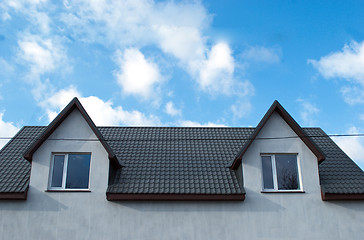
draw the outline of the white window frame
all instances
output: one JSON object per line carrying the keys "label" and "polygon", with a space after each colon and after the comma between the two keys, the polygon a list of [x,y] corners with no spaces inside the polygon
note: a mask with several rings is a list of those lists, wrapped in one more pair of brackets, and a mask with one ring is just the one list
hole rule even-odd
{"label": "white window frame", "polygon": [[[90,191],[90,183],[91,163],[91,158],[92,154],[89,152],[71,152],[67,153],[52,153],[51,157],[51,161],[49,173],[48,186],[48,190],[53,191]],[[69,155],[73,155],[71,154],[82,155],[90,155],[89,180],[88,178],[88,188],[66,188],[67,171]],[[64,156],[63,174],[62,177],[62,186],[60,187],[51,187],[53,175],[54,159],[55,156]]]}
{"label": "white window frame", "polygon": [[[304,192],[303,190],[302,181],[302,177],[300,163],[298,153],[265,153],[260,155],[261,170],[262,188],[262,192]],[[297,170],[299,185],[299,189],[278,189],[278,182],[276,164],[276,160],[275,156],[277,155],[295,155],[296,157],[297,166]],[[273,185],[274,189],[264,188],[264,182],[263,167],[262,158],[263,156],[267,156],[271,157],[272,167]]]}

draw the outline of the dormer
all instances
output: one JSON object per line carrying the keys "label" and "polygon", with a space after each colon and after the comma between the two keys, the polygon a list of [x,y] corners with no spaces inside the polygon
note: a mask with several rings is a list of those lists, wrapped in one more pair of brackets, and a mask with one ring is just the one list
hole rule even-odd
{"label": "dormer", "polygon": [[[92,191],[94,186],[98,184],[100,178],[107,180],[109,165],[116,169],[121,167],[117,158],[77,98],[74,98],[65,108],[49,125],[24,154],[24,158],[32,163],[31,185],[34,184],[43,188],[48,191]],[[99,188],[105,190],[107,182],[101,181],[105,184]],[[103,176],[98,176],[97,171],[102,171]],[[41,167],[46,165],[46,168]]]}

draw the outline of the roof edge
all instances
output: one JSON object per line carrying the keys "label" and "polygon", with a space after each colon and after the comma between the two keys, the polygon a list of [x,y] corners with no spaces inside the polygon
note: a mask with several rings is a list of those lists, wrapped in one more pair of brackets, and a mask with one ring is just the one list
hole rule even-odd
{"label": "roof edge", "polygon": [[277,112],[282,118],[300,138],[305,144],[314,154],[317,158],[319,163],[323,161],[325,158],[324,154],[321,151],[310,139],[305,132],[300,126],[293,118],[283,107],[277,100],[275,100],[257,126],[250,139],[245,144],[237,155],[230,167],[232,169],[236,170],[240,164],[243,156],[247,150],[253,142],[261,130],[274,112]]}
{"label": "roof edge", "polygon": [[1,192],[0,195],[0,200],[27,200],[27,197],[28,187],[25,192],[8,192],[10,193],[5,192]]}
{"label": "roof edge", "polygon": [[108,201],[132,201],[137,200],[144,201],[142,200],[155,201],[244,201],[245,197],[245,193],[241,194],[232,194],[228,195],[216,194],[129,194],[111,193],[107,192],[106,197]]}
{"label": "roof edge", "polygon": [[57,116],[48,126],[37,140],[31,145],[22,156],[30,162],[32,161],[32,155],[55,130],[69,115],[74,109],[78,109],[81,114],[91,129],[97,137],[107,152],[108,156],[112,163],[116,168],[120,168],[121,166],[111,148],[108,144],[104,139],[102,135],[86,111],[80,102],[76,96]]}
{"label": "roof edge", "polygon": [[325,192],[321,190],[321,196],[323,201],[342,200],[364,200],[364,195],[363,193],[359,194],[349,194],[331,193],[325,193]]}

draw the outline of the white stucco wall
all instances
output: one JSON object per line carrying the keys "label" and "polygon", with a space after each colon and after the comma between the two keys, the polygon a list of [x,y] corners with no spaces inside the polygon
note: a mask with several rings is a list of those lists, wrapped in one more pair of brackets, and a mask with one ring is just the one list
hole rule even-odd
{"label": "white stucco wall", "polygon": [[[62,142],[46,141],[33,156],[31,179],[27,201],[0,201],[0,239],[159,239],[263,239],[362,239],[364,235],[364,202],[341,201],[331,202],[322,202],[320,195],[317,159],[299,139],[284,140],[256,140],[243,157],[243,175],[245,188],[247,192],[245,201],[241,202],[108,202],[105,195],[108,177],[108,161],[106,152],[99,142],[66,141]],[[90,188],[91,192],[79,193],[68,193],[46,192],[52,152],[70,152],[92,152],[91,163]],[[260,157],[261,152],[269,153],[284,152],[298,153],[301,169],[303,189],[306,193],[262,193]],[[73,112],[53,134],[50,138],[96,138],[78,112]],[[258,137],[292,136],[294,133],[278,115],[273,115]]]}

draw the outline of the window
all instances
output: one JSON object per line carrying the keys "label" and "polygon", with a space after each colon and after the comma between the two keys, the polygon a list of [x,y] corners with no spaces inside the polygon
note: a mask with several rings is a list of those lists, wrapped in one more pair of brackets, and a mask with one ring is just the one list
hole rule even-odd
{"label": "window", "polygon": [[48,188],[51,190],[62,190],[85,189],[89,189],[89,178],[90,166],[91,154],[57,154],[52,154],[52,159],[50,173],[49,184]]}
{"label": "window", "polygon": [[262,163],[263,191],[294,191],[301,190],[298,162],[297,159],[297,154],[265,154],[261,155]]}

